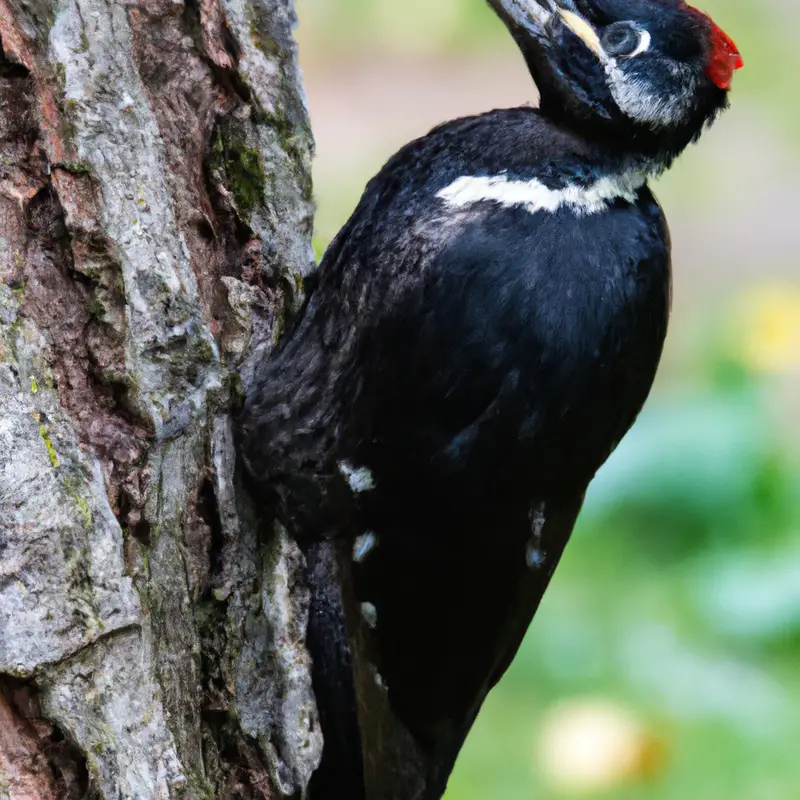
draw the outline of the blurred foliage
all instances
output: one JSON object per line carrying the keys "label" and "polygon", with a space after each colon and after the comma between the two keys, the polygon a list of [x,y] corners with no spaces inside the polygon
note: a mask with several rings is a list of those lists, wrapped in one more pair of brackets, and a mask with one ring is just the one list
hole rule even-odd
{"label": "blurred foliage", "polygon": [[461,0],[363,0],[298,0],[297,7],[301,19],[300,40],[317,56],[345,58],[357,52],[360,56],[447,55],[476,47],[489,49],[497,45],[504,35],[502,26],[483,0],[468,2]]}
{"label": "blurred foliage", "polygon": [[[783,283],[771,278],[770,264],[756,265],[762,280],[708,299],[679,321],[655,395],[634,428],[593,482],[577,530],[512,669],[488,699],[454,772],[446,800],[545,800],[576,796],[636,800],[784,800],[800,797],[800,668],[800,351],[800,271],[795,263]],[[800,5],[786,0],[697,0],[737,41],[747,65],[736,77],[736,108],[745,107],[734,148],[693,148],[658,187],[664,206],[691,215],[710,204],[724,214],[742,199],[741,172],[725,170],[730,158],[748,157],[748,124],[773,128],[797,154],[800,105],[795,84],[800,62],[794,31],[800,21]],[[305,63],[384,59],[459,59],[509,51],[505,31],[481,0],[299,0],[301,50]],[[340,174],[335,185],[319,186],[321,230],[318,253],[354,204],[367,176],[381,162],[364,153],[364,174]]]}

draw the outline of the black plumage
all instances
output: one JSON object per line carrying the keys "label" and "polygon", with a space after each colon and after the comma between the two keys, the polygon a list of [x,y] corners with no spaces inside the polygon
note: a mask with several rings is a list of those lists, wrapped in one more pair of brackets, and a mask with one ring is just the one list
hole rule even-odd
{"label": "black plumage", "polygon": [[[343,568],[329,572],[329,581],[346,583],[343,605],[363,604],[362,632],[393,711],[424,754],[427,785],[418,797],[439,798],[464,739],[486,694],[509,665],[561,555],[592,477],[634,421],[652,386],[667,329],[670,291],[669,235],[664,217],[645,180],[663,169],[726,103],[726,92],[709,73],[710,58],[719,55],[712,22],[678,0],[587,0],[541,5],[530,0],[495,0],[493,4],[514,34],[542,91],[542,110],[516,108],[450,122],[400,150],[369,184],[356,210],[326,252],[310,297],[294,328],[259,371],[241,418],[241,448],[250,472],[316,563],[313,548],[322,540],[333,541]],[[609,34],[610,46],[633,49],[645,28],[654,45],[634,70],[651,69],[651,94],[661,72],[676,73],[663,59],[681,59],[689,101],[665,103],[661,120],[630,118],[641,106],[623,75],[609,88],[611,67],[599,65],[590,37],[570,16],[579,13],[591,30],[633,19],[635,43]],[[342,691],[345,640],[334,659],[313,650],[324,731],[339,760],[352,744],[352,720],[344,725]],[[329,790],[317,795],[335,798],[343,784],[328,749]],[[311,628],[329,618],[332,604],[319,600]],[[336,691],[336,714],[325,714],[325,692]],[[572,55],[571,74],[565,74],[560,66]],[[558,102],[570,87],[578,99]]]}

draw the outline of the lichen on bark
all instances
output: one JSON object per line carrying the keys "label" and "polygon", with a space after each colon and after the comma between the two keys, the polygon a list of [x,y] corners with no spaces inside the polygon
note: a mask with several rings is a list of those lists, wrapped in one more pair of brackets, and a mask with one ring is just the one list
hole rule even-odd
{"label": "lichen on bark", "polygon": [[312,269],[310,180],[311,136],[296,61],[291,0],[143,0],[135,5],[86,0],[0,0],[0,407],[0,727],[0,797],[260,797],[291,796],[302,791],[321,756],[321,741],[304,642],[308,602],[302,554],[286,533],[262,518],[238,471],[232,432],[232,414],[257,362],[273,348],[280,321],[298,307],[303,277]]}

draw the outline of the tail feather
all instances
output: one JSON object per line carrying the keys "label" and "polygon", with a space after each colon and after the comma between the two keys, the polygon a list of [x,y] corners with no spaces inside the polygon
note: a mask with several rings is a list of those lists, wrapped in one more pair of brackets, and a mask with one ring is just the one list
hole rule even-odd
{"label": "tail feather", "polygon": [[307,643],[313,661],[312,678],[318,705],[324,741],[323,759],[309,786],[309,800],[366,800],[361,739],[358,721],[357,700],[353,674],[353,661],[350,647],[342,588],[341,571],[335,543],[324,541],[313,544],[307,551],[307,573],[312,595],[307,637]]}

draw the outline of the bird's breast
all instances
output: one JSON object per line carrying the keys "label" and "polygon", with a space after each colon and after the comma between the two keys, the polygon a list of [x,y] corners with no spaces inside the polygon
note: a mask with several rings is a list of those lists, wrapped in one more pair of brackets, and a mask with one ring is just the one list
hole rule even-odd
{"label": "bird's breast", "polygon": [[[567,201],[547,210],[515,202],[475,199],[478,188],[464,184],[457,190],[465,209],[448,211],[442,224],[430,226],[436,253],[419,279],[410,283],[405,300],[388,309],[374,332],[376,381],[374,437],[392,473],[412,472],[429,485],[450,484],[458,494],[495,495],[505,486],[527,487],[543,481],[570,482],[570,488],[585,485],[632,423],[652,385],[666,331],[669,300],[669,241],[660,209],[646,187],[631,188],[632,196],[605,201],[590,211]],[[469,213],[459,226],[452,213]]]}

